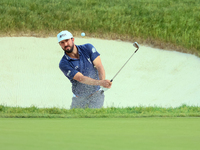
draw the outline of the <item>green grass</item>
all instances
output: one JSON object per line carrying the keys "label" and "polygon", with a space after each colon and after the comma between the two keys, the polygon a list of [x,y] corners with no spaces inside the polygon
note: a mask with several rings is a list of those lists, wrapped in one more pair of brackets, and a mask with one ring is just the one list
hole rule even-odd
{"label": "green grass", "polygon": [[194,106],[189,106],[183,105],[179,107],[173,108],[151,107],[137,107],[117,108],[113,107],[109,108],[93,109],[73,109],[55,108],[57,107],[51,108],[38,108],[34,106],[25,108],[21,107],[11,107],[0,105],[0,117],[5,118],[126,118],[147,117],[200,117],[200,107]]}
{"label": "green grass", "polygon": [[199,141],[200,137],[200,129],[199,131],[200,122],[200,118],[109,118],[93,118],[71,119],[52,119],[36,118],[32,119],[16,118],[0,118],[0,144],[2,150],[36,150],[56,150],[54,149],[64,150],[68,149],[73,150],[113,150],[131,150],[135,149],[140,150],[177,150],[198,150],[200,145]]}
{"label": "green grass", "polygon": [[199,24],[200,20],[200,1],[194,0],[114,0],[78,0],[80,1],[72,0],[5,0],[0,0],[0,32],[1,36],[18,36],[22,35],[35,36],[56,36],[56,34],[62,30],[67,29],[71,31],[76,35],[80,35],[80,31],[84,31],[88,36],[93,37],[112,39],[118,39],[132,41],[137,41],[140,43],[145,43],[162,48],[170,48],[184,52],[188,52],[200,56],[200,28]]}

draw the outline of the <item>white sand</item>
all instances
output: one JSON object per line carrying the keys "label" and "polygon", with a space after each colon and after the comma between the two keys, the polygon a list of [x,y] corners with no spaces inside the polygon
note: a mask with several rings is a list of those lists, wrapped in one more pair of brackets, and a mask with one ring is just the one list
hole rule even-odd
{"label": "white sand", "polygon": [[[108,107],[113,106],[117,107],[138,106],[151,106],[176,107],[185,104],[189,105],[200,106],[200,58],[189,54],[185,54],[173,51],[160,50],[140,45],[140,49],[132,58],[129,62],[114,80],[112,88],[105,93],[106,97],[104,107]],[[57,107],[68,108],[70,107],[72,94],[71,89],[71,84],[59,69],[58,65],[63,53],[63,51],[58,44],[56,38],[15,37],[5,37],[0,39],[0,104],[11,106],[17,106],[28,107],[32,105],[39,107]],[[75,44],[81,44],[90,43],[94,45],[100,53],[107,75],[107,79],[112,79],[113,77],[135,50],[131,43],[125,42],[106,40],[87,38],[75,38]]]}

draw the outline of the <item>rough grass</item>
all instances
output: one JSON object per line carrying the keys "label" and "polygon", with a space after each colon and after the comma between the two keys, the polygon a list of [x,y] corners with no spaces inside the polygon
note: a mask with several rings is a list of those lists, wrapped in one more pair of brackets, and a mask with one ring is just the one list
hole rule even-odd
{"label": "rough grass", "polygon": [[129,41],[136,41],[140,43],[147,44],[158,47],[163,48],[173,49],[178,51],[191,53],[200,56],[200,28],[199,24],[200,20],[200,1],[192,0],[126,0],[128,1],[120,0],[81,0],[77,1],[73,0],[26,0],[0,0],[0,32],[1,36],[56,36],[56,34],[62,30],[67,29],[74,33],[74,35],[80,35],[81,30],[85,32],[87,36],[110,39],[119,39]]}
{"label": "rough grass", "polygon": [[152,107],[137,107],[117,108],[113,107],[109,108],[93,109],[73,109],[55,108],[57,107],[49,108],[38,108],[34,106],[30,107],[22,108],[24,107],[10,107],[2,105],[0,105],[0,117],[13,118],[123,118],[144,117],[200,117],[200,107],[196,106],[189,106],[183,105],[179,107],[174,108]]}

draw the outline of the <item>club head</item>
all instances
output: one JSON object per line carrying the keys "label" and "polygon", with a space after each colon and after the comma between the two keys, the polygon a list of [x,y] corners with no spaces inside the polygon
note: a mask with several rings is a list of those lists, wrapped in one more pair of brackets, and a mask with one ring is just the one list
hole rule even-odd
{"label": "club head", "polygon": [[133,45],[135,47],[138,49],[139,49],[139,44],[136,42],[134,42]]}

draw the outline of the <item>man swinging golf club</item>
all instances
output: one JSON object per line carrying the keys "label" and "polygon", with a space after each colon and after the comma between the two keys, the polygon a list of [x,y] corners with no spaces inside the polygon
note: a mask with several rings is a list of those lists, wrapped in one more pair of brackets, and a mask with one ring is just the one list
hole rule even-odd
{"label": "man swinging golf club", "polygon": [[72,84],[72,90],[73,94],[72,101],[70,108],[99,108],[103,107],[104,101],[104,94],[101,90],[100,85],[104,88],[111,88],[112,82],[109,80],[105,80],[105,71],[103,66],[101,62],[100,55],[97,51],[93,45],[89,44],[79,45],[75,45],[73,36],[70,32],[65,30],[61,32],[57,35],[58,41],[61,47],[64,51],[64,55],[60,61],[59,66],[61,70],[64,74],[70,81]]}

